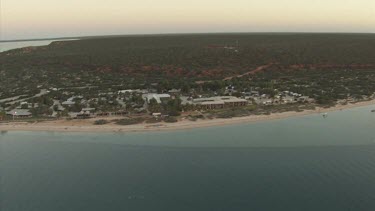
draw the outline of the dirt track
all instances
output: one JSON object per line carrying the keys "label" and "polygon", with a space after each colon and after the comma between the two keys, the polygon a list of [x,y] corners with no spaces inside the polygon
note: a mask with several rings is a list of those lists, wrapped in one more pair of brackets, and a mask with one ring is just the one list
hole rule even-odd
{"label": "dirt track", "polygon": [[243,74],[241,74],[233,76],[227,77],[223,79],[225,81],[230,80],[234,78],[238,78],[243,77],[248,75],[257,73],[258,72],[262,71],[267,68],[271,66],[272,64],[273,66],[272,62],[271,64],[269,64],[257,67],[256,69],[250,71]]}

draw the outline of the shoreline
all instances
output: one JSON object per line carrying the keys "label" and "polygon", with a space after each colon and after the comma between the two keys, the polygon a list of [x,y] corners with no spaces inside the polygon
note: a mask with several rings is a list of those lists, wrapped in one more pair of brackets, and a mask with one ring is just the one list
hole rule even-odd
{"label": "shoreline", "polygon": [[279,113],[272,113],[269,115],[253,115],[242,117],[235,117],[227,119],[197,120],[197,121],[184,120],[174,123],[165,123],[165,122],[150,124],[145,123],[125,126],[113,124],[101,125],[94,125],[93,122],[98,119],[78,120],[59,120],[36,123],[18,122],[0,123],[0,131],[17,131],[62,132],[88,132],[93,133],[118,132],[122,133],[135,132],[148,132],[165,131],[188,130],[198,128],[230,125],[261,122],[267,121],[284,119],[301,116],[337,111],[350,109],[360,107],[375,105],[375,98],[374,100],[359,102],[354,104],[350,103],[343,105],[339,104],[333,107],[327,108],[323,108],[319,107],[314,110],[305,110],[301,112],[290,111]]}

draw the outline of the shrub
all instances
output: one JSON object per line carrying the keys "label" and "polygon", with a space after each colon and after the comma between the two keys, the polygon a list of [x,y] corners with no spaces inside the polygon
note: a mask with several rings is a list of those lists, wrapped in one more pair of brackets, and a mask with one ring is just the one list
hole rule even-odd
{"label": "shrub", "polygon": [[157,123],[161,122],[161,119],[159,118],[149,118],[151,119],[147,119],[146,122],[147,123]]}
{"label": "shrub", "polygon": [[116,124],[121,125],[128,125],[139,124],[145,121],[145,119],[141,118],[130,118],[126,119],[121,119],[116,121]]}
{"label": "shrub", "polygon": [[97,119],[94,123],[94,125],[102,125],[110,123],[109,122],[109,121],[102,119],[98,120]]}
{"label": "shrub", "polygon": [[167,117],[167,119],[166,117],[164,121],[168,123],[174,123],[178,121],[175,117]]}

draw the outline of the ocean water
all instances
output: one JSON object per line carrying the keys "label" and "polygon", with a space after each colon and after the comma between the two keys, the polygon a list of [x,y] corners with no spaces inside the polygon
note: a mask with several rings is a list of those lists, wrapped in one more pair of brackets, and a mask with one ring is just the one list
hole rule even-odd
{"label": "ocean water", "polygon": [[272,121],[179,131],[136,133],[69,133],[47,132],[0,132],[0,211],[62,211],[103,210],[204,211],[236,210],[294,211],[371,211],[375,210],[375,113],[370,112],[375,105],[330,113],[327,119],[318,114]]}
{"label": "ocean water", "polygon": [[64,40],[47,40],[29,41],[24,41],[6,42],[0,42],[0,52],[2,52],[14,49],[26,47],[35,46],[43,46],[48,45],[53,42],[56,41],[62,41],[73,40],[71,39],[68,39]]}

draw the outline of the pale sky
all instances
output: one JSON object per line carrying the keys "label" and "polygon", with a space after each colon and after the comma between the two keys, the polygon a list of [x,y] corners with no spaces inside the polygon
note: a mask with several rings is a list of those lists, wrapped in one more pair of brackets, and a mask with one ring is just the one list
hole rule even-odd
{"label": "pale sky", "polygon": [[127,34],[191,33],[210,32],[370,32],[375,33],[375,0],[1,0],[1,36],[2,40],[11,39],[39,38],[94,35]]}

